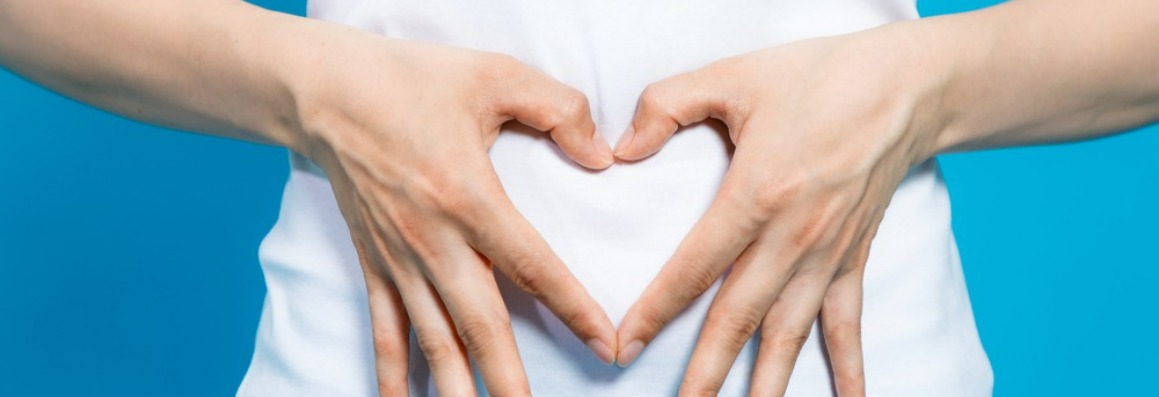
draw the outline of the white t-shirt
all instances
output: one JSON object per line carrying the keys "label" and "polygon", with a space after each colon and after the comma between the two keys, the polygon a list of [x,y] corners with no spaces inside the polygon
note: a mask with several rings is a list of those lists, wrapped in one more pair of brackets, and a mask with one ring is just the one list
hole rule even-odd
{"label": "white t-shirt", "polygon": [[[509,0],[477,1],[313,0],[309,15],[396,38],[434,42],[509,54],[586,93],[597,128],[613,143],[631,120],[639,93],[649,83],[729,56],[806,38],[845,33],[918,16],[912,0],[599,0],[577,1]],[[491,152],[496,170],[515,205],[541,233],[615,323],[621,319],[711,201],[730,162],[724,135],[707,124],[678,133],[656,156],[635,164],[618,164],[603,172],[587,172],[567,161],[544,135],[502,133]],[[238,396],[374,396],[375,388],[371,338],[363,278],[347,230],[324,174],[306,159],[291,154],[292,169],[278,222],[262,244],[260,255],[268,290],[252,363]],[[900,397],[990,396],[992,371],[979,341],[951,229],[948,194],[935,161],[913,168],[895,195],[873,244],[864,280],[863,334],[868,395]],[[715,288],[666,328],[628,369],[602,365],[548,310],[507,283],[502,283],[514,330],[533,393],[539,396],[674,396]],[[817,327],[798,358],[787,396],[832,396],[831,377]],[[746,394],[758,341],[755,337],[739,356],[720,396],[742,396]],[[412,347],[411,394],[435,394],[419,349]]]}

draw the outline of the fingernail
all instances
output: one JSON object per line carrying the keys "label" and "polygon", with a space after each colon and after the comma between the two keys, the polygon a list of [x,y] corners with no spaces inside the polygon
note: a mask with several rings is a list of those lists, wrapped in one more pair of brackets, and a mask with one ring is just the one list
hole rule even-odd
{"label": "fingernail", "polygon": [[606,168],[615,162],[615,158],[607,142],[604,138],[603,135],[597,132],[593,137],[593,144],[597,152],[601,158],[601,165]]}
{"label": "fingernail", "polygon": [[615,156],[620,157],[626,154],[631,144],[634,139],[635,132],[634,127],[630,125],[621,136],[617,144],[615,151]]}
{"label": "fingernail", "polygon": [[620,367],[625,367],[632,363],[642,351],[644,346],[642,342],[638,340],[635,340],[631,342],[622,350],[617,358],[617,365]]}
{"label": "fingernail", "polygon": [[605,364],[610,365],[614,362],[615,357],[614,353],[610,347],[604,343],[596,339],[591,339],[586,344],[589,349]]}

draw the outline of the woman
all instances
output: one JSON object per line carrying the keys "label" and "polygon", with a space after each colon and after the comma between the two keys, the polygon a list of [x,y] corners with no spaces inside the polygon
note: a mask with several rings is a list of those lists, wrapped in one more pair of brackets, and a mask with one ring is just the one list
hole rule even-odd
{"label": "woman", "polygon": [[295,152],[281,218],[261,249],[269,292],[253,363],[238,395],[472,394],[474,388],[497,395],[738,395],[988,395],[991,373],[976,334],[949,226],[948,201],[932,155],[947,151],[1094,137],[1154,121],[1159,113],[1158,49],[1142,45],[1159,31],[1159,7],[1148,1],[1022,1],[975,13],[915,22],[914,4],[900,0],[743,2],[591,2],[563,4],[513,0],[487,3],[317,0],[310,6],[315,22],[274,14],[237,2],[0,0],[0,63],[44,85],[115,112],[164,125],[285,146]]}

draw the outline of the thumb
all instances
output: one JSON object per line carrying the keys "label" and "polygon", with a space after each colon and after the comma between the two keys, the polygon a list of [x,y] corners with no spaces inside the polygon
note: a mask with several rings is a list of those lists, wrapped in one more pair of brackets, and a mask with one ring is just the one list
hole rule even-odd
{"label": "thumb", "polygon": [[726,109],[725,90],[721,89],[719,83],[710,77],[706,68],[701,70],[680,74],[650,85],[644,89],[638,101],[634,119],[622,136],[615,149],[615,156],[620,159],[632,161],[643,159],[656,153],[679,128],[710,118],[723,118]]}
{"label": "thumb", "polygon": [[591,115],[590,105],[585,95],[581,92],[541,73],[533,70],[518,82],[512,85],[508,94],[502,97],[500,107],[501,113],[537,130],[548,132],[552,138],[566,155],[581,166],[592,169],[605,169],[615,161],[611,149],[603,136],[597,133]]}

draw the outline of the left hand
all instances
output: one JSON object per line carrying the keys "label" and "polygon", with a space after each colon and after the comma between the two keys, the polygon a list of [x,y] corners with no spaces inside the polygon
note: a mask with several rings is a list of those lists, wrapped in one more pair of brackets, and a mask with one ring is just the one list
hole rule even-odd
{"label": "left hand", "polygon": [[898,29],[884,28],[846,36],[810,40],[738,56],[652,84],[642,93],[632,125],[616,149],[617,158],[636,161],[655,153],[678,128],[713,117],[724,122],[737,149],[714,202],[625,317],[618,332],[621,365],[629,364],[660,330],[733,265],[710,308],[681,387],[680,396],[716,395],[741,348],[760,326],[761,341],[750,389],[753,396],[783,396],[793,365],[819,313],[839,394],[844,397],[865,395],[860,335],[862,280],[870,246],[890,199],[910,167],[932,156],[930,133],[937,124],[937,90],[943,82],[915,37],[898,34]]}

